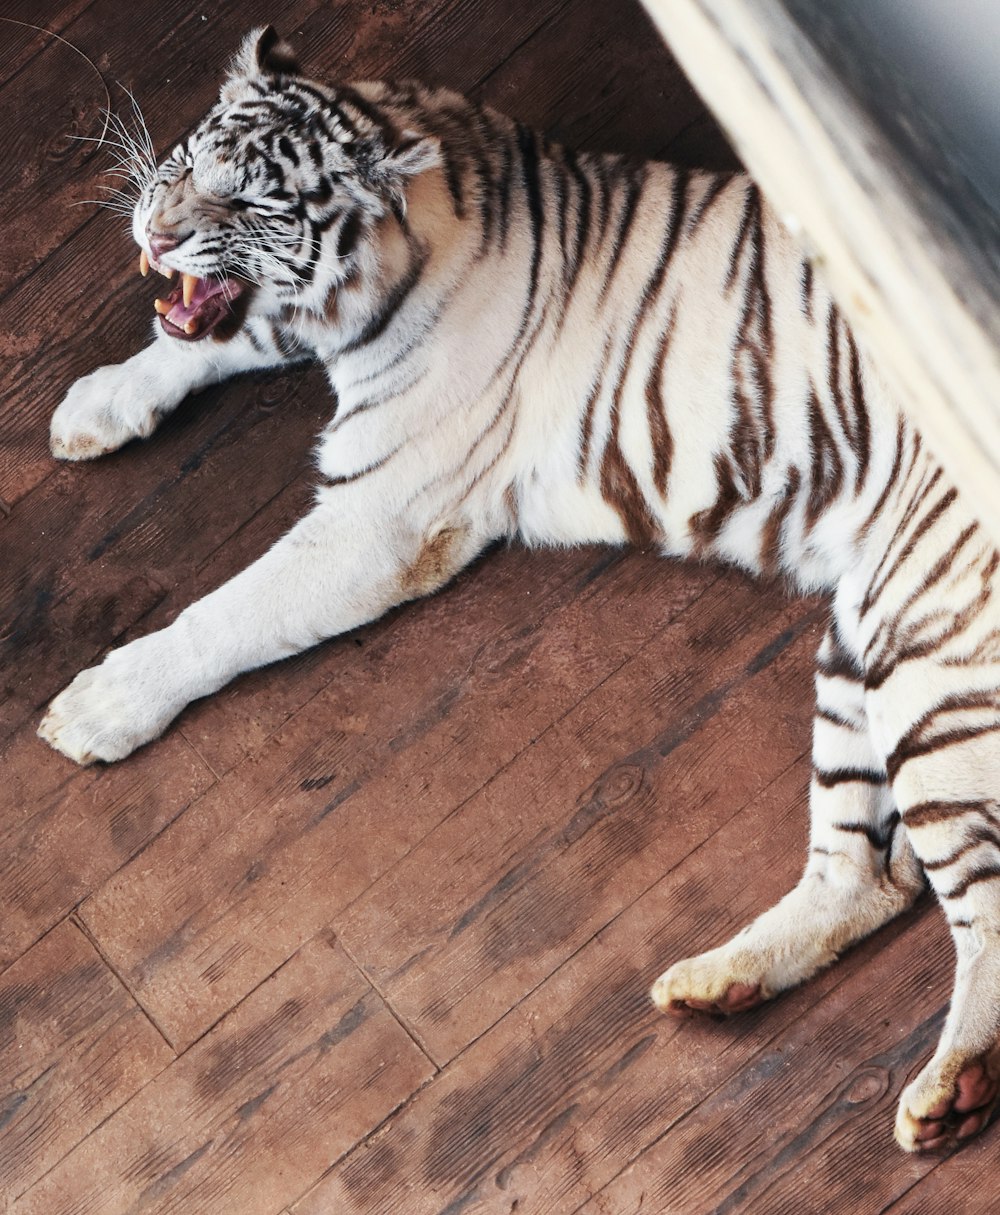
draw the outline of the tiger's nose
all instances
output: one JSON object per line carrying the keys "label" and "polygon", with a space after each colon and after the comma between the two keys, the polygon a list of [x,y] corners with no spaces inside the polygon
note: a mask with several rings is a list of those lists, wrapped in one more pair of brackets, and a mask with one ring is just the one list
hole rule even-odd
{"label": "tiger's nose", "polygon": [[164,255],[177,247],[182,242],[178,238],[168,235],[147,230],[150,251],[154,259],[158,260]]}

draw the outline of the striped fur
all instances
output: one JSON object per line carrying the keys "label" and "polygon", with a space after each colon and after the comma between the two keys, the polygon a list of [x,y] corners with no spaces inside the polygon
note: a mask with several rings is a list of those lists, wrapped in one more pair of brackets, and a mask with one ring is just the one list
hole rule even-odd
{"label": "striped fur", "polygon": [[159,168],[144,171],[133,231],[144,248],[152,230],[181,240],[163,263],[200,277],[228,272],[249,285],[241,324],[224,335],[186,344],[161,335],[146,352],[77,383],[52,419],[53,451],[81,459],[145,434],[189,391],[241,371],[311,358],[324,363],[338,406],[319,442],[316,508],[262,559],[157,632],[114,652],[55,699],[39,732],[77,762],[118,759],[158,735],[187,702],[219,688],[235,675],[373,619],[399,601],[435,590],[495,538],[518,536],[530,544],[634,543],[680,557],[718,558],[833,594],[832,621],[818,658],[810,857],[800,886],[725,946],[673,966],[654,985],[654,1000],[672,1013],[737,1012],[804,980],[910,904],[928,878],[953,928],[958,956],[955,992],[937,1053],[901,1097],[896,1137],[908,1150],[949,1145],[985,1126],[1000,1087],[1000,629],[996,550],[896,406],[826,290],[749,180],[561,149],[519,124],[447,92],[371,83],[336,89],[303,79],[268,32],[247,40],[217,107]]}

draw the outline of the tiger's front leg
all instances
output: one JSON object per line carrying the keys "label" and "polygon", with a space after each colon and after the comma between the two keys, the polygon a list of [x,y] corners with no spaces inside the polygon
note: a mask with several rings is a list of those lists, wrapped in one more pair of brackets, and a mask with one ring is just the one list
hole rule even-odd
{"label": "tiger's front leg", "polygon": [[832,626],[820,646],[816,679],[817,705],[814,728],[810,855],[803,877],[795,889],[724,945],[699,956],[676,963],[653,985],[652,998],[662,1010],[681,1017],[700,1012],[727,1014],[738,1013],[799,984],[836,960],[840,953],[903,911],[923,888],[923,879],[904,832],[897,829],[899,817],[888,787],[886,769],[873,746],[866,712],[863,673]]}
{"label": "tiger's front leg", "polygon": [[253,339],[244,331],[225,342],[211,337],[200,342],[183,342],[161,334],[147,347],[123,363],[105,366],[76,381],[55,411],[50,425],[50,445],[54,457],[73,461],[93,459],[117,449],[132,439],[149,437],[164,416],[173,411],[186,396],[239,373],[278,365],[287,360],[274,346],[269,327],[260,324],[260,334]]}
{"label": "tiger's front leg", "polygon": [[377,618],[392,606],[437,589],[481,550],[491,537],[469,519],[447,518],[417,526],[410,519],[378,512],[374,498],[345,486],[324,491],[320,503],[264,556],[226,584],[182,612],[170,626],[111,652],[99,666],[84,671],[53,701],[38,731],[42,738],[79,764],[119,760],[156,737],[189,702],[219,689],[239,673],[297,653],[325,639]]}

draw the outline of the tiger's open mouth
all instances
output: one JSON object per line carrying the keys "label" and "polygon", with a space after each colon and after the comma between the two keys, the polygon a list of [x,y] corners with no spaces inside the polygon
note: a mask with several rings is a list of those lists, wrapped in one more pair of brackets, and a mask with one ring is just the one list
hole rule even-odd
{"label": "tiger's open mouth", "polygon": [[[155,300],[154,307],[164,331],[170,336],[189,341],[199,340],[207,336],[233,314],[233,304],[244,292],[245,284],[235,278],[224,276],[210,276],[202,278],[189,274],[182,274],[178,283],[165,298]],[[168,278],[173,278],[174,271],[164,269],[151,262],[144,251],[140,258],[140,271],[145,277],[151,265]]]}

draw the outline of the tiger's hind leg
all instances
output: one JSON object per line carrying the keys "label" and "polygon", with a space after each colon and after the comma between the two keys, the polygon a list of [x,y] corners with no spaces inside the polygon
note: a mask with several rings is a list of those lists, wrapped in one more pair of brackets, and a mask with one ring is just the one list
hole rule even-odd
{"label": "tiger's hind leg", "polygon": [[1000,662],[966,664],[953,658],[936,665],[918,661],[899,668],[883,689],[871,694],[871,708],[877,732],[886,739],[887,764],[905,830],[948,919],[956,949],[955,981],[945,1025],[933,1057],[902,1093],[896,1123],[896,1139],[910,1152],[948,1148],[982,1130],[1000,1102],[1000,794]]}
{"label": "tiger's hind leg", "polygon": [[987,687],[948,690],[958,673],[954,667],[944,668],[924,683],[931,695],[920,699],[907,672],[899,675],[901,695],[876,720],[897,741],[888,753],[888,767],[906,831],[948,919],[957,951],[955,981],[945,1026],[933,1057],[902,1094],[896,1124],[896,1139],[908,1151],[948,1148],[982,1130],[1000,1101],[1000,803],[996,796],[1000,767],[1000,666],[993,664]]}
{"label": "tiger's hind leg", "polygon": [[896,1123],[896,1139],[907,1151],[947,1148],[983,1129],[1000,1099],[1000,565],[1000,555],[936,467],[928,460],[915,474],[886,521],[892,537],[872,536],[882,555],[872,575],[858,585],[858,638],[866,674],[867,710],[876,751],[883,758],[905,834],[928,877],[949,922],[957,953],[955,983],[940,1041],[932,1058],[902,1093]]}
{"label": "tiger's hind leg", "polygon": [[814,770],[811,788],[811,849],[804,874],[797,887],[726,944],[697,957],[677,962],[656,981],[651,996],[660,1009],[681,1017],[701,1011],[718,1014],[738,1013],[800,983],[836,960],[840,953],[906,909],[923,887],[923,879],[904,832],[897,830],[899,817],[888,787],[885,769],[873,749],[866,712],[863,680],[860,668],[832,625],[820,646],[816,680],[817,696],[813,750]]}

